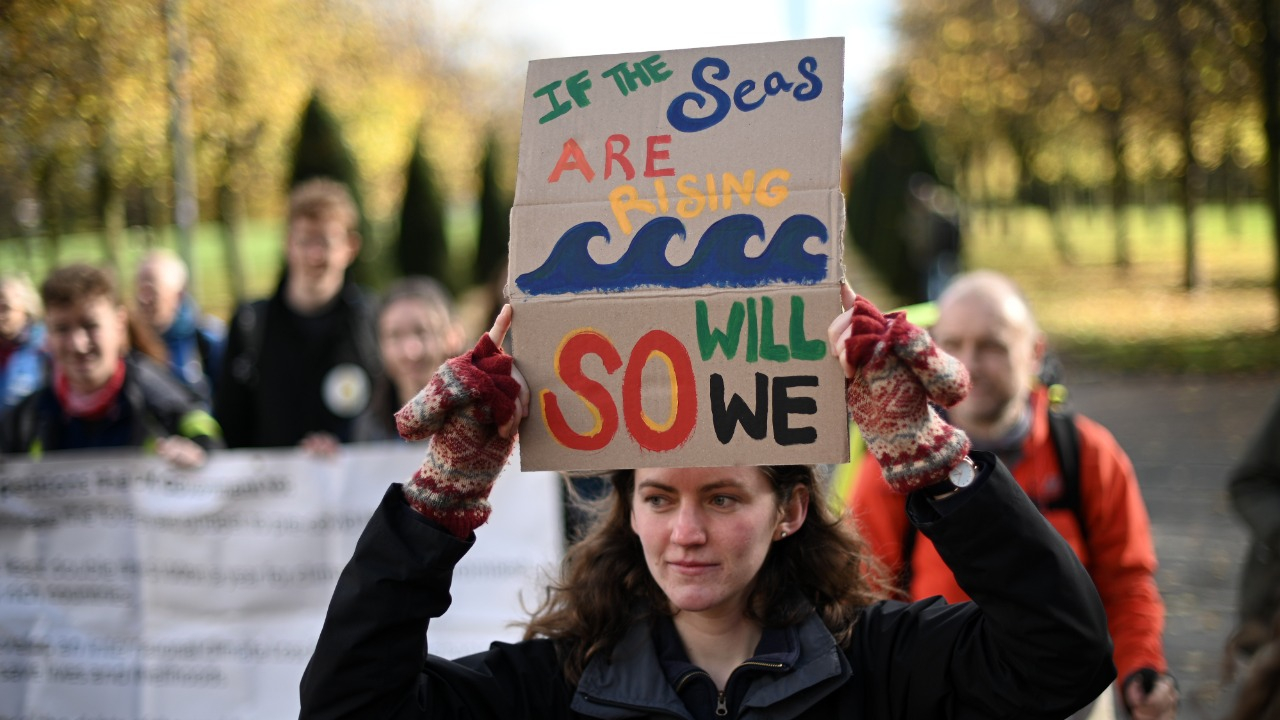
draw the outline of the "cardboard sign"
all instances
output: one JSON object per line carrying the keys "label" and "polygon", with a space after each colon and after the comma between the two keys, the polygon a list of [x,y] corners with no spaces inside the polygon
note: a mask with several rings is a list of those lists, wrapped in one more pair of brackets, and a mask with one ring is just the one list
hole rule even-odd
{"label": "cardboard sign", "polygon": [[596,470],[627,467],[826,463],[847,460],[848,442],[843,373],[827,347],[826,328],[838,313],[844,214],[840,183],[843,65],[842,38],[535,61],[528,67],[507,290],[514,307],[513,352],[533,392],[530,416],[521,429],[523,469]]}

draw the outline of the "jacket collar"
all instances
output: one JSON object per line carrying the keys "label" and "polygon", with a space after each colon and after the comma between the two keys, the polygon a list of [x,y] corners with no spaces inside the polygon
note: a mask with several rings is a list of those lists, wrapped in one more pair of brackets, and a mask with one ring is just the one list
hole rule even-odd
{"label": "jacket collar", "polygon": [[[577,687],[571,709],[590,717],[615,719],[662,715],[691,719],[690,715],[667,678],[662,666],[649,621],[640,621],[632,625],[607,660],[598,656],[589,662]],[[817,615],[811,614],[793,630],[797,651],[791,671],[757,677],[744,697],[742,708],[771,708],[769,715],[781,718],[796,717],[848,680],[853,673],[849,662]]]}

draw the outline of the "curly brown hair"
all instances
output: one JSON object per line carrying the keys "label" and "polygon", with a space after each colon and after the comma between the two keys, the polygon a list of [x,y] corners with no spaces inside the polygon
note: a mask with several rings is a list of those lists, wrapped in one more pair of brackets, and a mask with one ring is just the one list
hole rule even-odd
{"label": "curly brown hair", "polygon": [[[630,526],[636,473],[625,469],[609,475],[609,492],[587,508],[593,519],[587,532],[567,550],[558,577],[546,586],[546,594],[525,625],[524,638],[546,637],[557,641],[565,678],[575,684],[591,658],[609,653],[633,622],[672,612],[665,595],[648,571],[639,539]],[[774,543],[757,575],[748,602],[748,616],[766,626],[780,627],[798,624],[811,612],[817,612],[840,645],[849,642],[860,610],[881,598],[867,572],[871,557],[850,521],[835,514],[825,495],[817,466],[809,465],[761,466],[781,506],[800,485],[809,489],[809,513],[803,525],[784,541]]]}

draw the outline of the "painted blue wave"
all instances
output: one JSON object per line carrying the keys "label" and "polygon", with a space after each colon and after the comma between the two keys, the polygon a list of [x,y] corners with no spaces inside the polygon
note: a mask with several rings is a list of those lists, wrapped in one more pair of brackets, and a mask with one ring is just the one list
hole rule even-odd
{"label": "painted blue wave", "polygon": [[615,292],[644,287],[685,289],[699,287],[748,288],[781,282],[816,284],[826,278],[828,255],[810,253],[803,248],[807,239],[816,238],[825,244],[830,240],[826,226],[815,217],[799,213],[784,220],[759,256],[747,257],[745,250],[750,238],[766,236],[763,221],[751,214],[734,214],[718,220],[705,231],[689,261],[675,266],[666,260],[666,249],[674,239],[686,240],[686,228],[680,219],[663,216],[648,221],[635,235],[630,246],[618,261],[602,265],[591,258],[587,248],[593,237],[612,241],[607,226],[594,220],[577,224],[562,235],[541,267],[516,277],[516,287],[531,296],[588,292]]}

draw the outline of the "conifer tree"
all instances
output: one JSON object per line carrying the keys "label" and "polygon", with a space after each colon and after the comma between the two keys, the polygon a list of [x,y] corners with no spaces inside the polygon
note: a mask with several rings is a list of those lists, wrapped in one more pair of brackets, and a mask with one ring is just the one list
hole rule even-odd
{"label": "conifer tree", "polygon": [[407,169],[406,183],[400,211],[399,224],[395,245],[396,274],[431,276],[455,292],[460,289],[448,269],[448,248],[445,229],[444,204],[419,132]]}
{"label": "conifer tree", "polygon": [[479,224],[475,260],[473,266],[473,283],[480,285],[491,282],[507,261],[510,230],[510,213],[513,201],[510,192],[502,185],[498,175],[498,169],[501,158],[501,150],[496,136],[491,132],[486,139],[480,170]]}
{"label": "conifer tree", "polygon": [[353,268],[353,275],[357,280],[367,283],[373,280],[365,259],[376,242],[365,211],[357,162],[345,141],[339,123],[323,102],[318,92],[313,92],[301,116],[293,156],[288,188],[292,189],[302,182],[315,177],[326,177],[346,185],[356,205],[359,215],[357,228],[362,238],[362,251]]}

